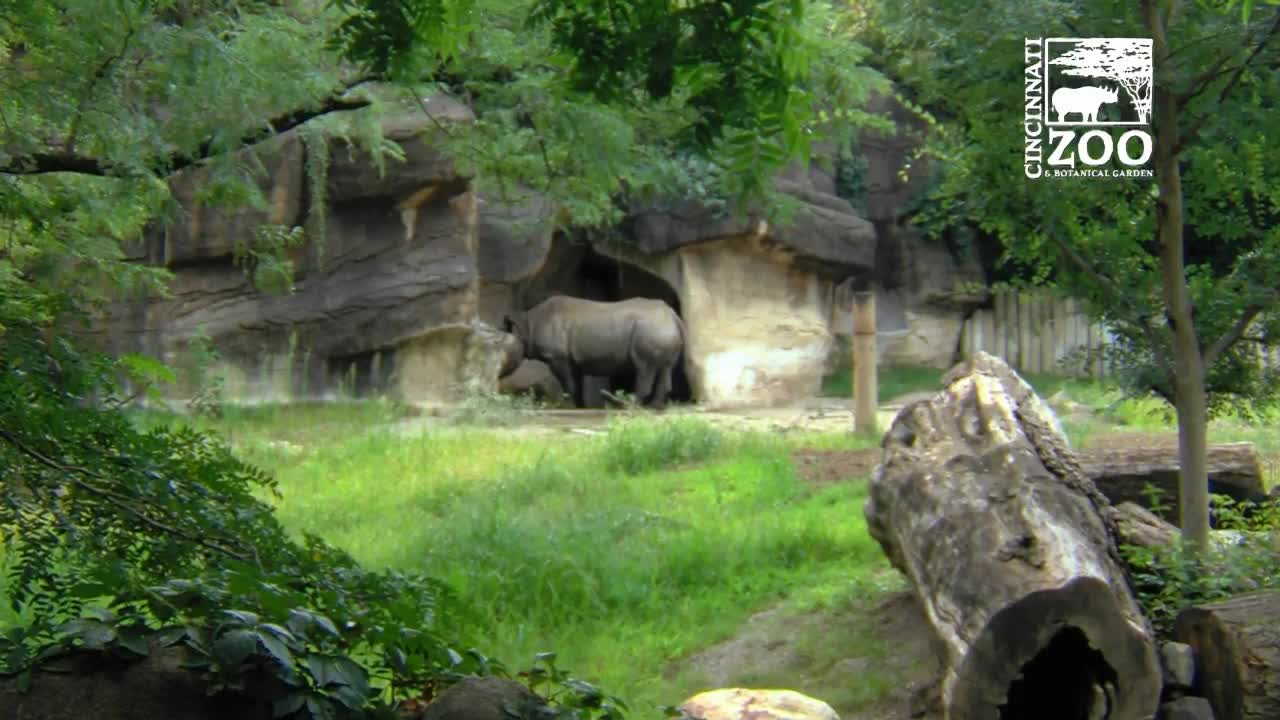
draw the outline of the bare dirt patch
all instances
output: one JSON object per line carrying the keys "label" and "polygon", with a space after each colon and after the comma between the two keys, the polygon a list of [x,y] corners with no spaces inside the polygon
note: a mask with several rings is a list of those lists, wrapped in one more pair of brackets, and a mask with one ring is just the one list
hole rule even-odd
{"label": "bare dirt patch", "polygon": [[912,593],[904,591],[853,602],[846,606],[799,613],[779,605],[753,615],[733,637],[672,664],[668,674],[689,673],[705,689],[732,687],[772,687],[793,689],[829,703],[844,720],[905,720],[912,716],[913,696],[937,676],[937,664],[928,625]]}
{"label": "bare dirt patch", "polygon": [[818,487],[845,482],[868,479],[881,457],[880,447],[862,450],[848,451],[836,451],[803,449],[793,452],[792,457],[797,477],[810,484]]}

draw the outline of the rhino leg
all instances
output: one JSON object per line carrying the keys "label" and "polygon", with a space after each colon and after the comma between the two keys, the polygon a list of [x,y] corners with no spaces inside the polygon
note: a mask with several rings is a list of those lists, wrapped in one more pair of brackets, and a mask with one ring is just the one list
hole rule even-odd
{"label": "rhino leg", "polygon": [[577,404],[580,391],[580,383],[575,383],[576,375],[569,361],[562,359],[558,359],[547,363],[552,374],[560,384],[564,392]]}
{"label": "rhino leg", "polygon": [[653,368],[646,364],[641,364],[636,369],[636,379],[634,389],[635,398],[637,403],[646,404],[653,390],[655,379],[655,372]]}
{"label": "rhino leg", "polygon": [[658,373],[652,399],[652,406],[656,409],[661,409],[665,408],[672,388],[672,378],[673,368],[668,366]]}

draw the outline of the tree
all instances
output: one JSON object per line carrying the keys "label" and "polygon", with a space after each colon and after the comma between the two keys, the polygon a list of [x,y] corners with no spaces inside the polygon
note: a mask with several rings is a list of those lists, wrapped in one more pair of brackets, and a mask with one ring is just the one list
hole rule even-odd
{"label": "tree", "polygon": [[[270,477],[238,460],[220,440],[186,427],[139,428],[124,413],[117,375],[161,382],[169,369],[142,357],[108,358],[80,347],[74,332],[98,302],[135,288],[163,293],[167,273],[130,262],[122,248],[150,222],[175,210],[167,179],[178,170],[202,164],[210,173],[200,201],[228,205],[259,204],[256,154],[233,152],[297,127],[311,152],[323,152],[325,132],[358,134],[379,159],[398,152],[376,133],[386,94],[368,91],[375,80],[411,99],[443,87],[476,105],[481,119],[448,141],[486,182],[538,181],[587,221],[606,222],[619,193],[669,190],[672,176],[699,185],[703,169],[743,196],[762,189],[771,169],[793,156],[803,156],[824,104],[858,105],[879,77],[864,68],[842,12],[818,3],[615,1],[580,11],[576,3],[514,3],[490,0],[12,0],[0,25],[0,477],[0,549],[6,556],[6,595],[28,622],[0,636],[0,672],[18,671],[70,645],[139,656],[155,645],[183,643],[218,681],[232,686],[253,666],[268,668],[293,691],[276,706],[277,715],[333,717],[345,710],[384,709],[448,673],[499,670],[478,652],[458,653],[469,636],[464,610],[450,603],[448,589],[426,578],[365,570],[317,537],[293,541],[255,492],[274,489]],[[619,708],[586,683],[565,679],[565,689],[582,697],[575,718],[616,717]],[[846,107],[828,117],[845,123],[867,119]],[[711,159],[727,149],[729,161],[716,166]]]}
{"label": "tree", "polygon": [[[1182,473],[1180,514],[1184,538],[1196,549],[1207,546],[1209,518],[1205,452],[1208,414],[1274,398],[1273,382],[1246,346],[1280,340],[1275,277],[1280,268],[1280,170],[1263,159],[1280,130],[1275,109],[1280,103],[1280,7],[1252,7],[1245,21],[1202,3],[1145,1],[1138,9],[1093,2],[994,3],[979,18],[968,4],[944,2],[885,6],[885,29],[877,42],[896,62],[888,69],[920,94],[920,100],[945,120],[935,149],[947,167],[932,206],[918,218],[936,229],[966,221],[1001,239],[1007,260],[1028,269],[1031,281],[1058,285],[1085,299],[1094,315],[1115,329],[1129,389],[1166,398],[1177,412]],[[1021,136],[1010,119],[1023,117],[1023,37],[1136,37],[1150,34],[1156,75],[1152,92],[1155,184],[1129,179],[1069,178],[1027,182],[1011,159],[1022,157]],[[1096,72],[1117,70],[1120,60],[1114,59]]]}
{"label": "tree", "polygon": [[1050,60],[1050,64],[1067,65],[1065,73],[1070,75],[1113,80],[1126,90],[1139,116],[1139,122],[1146,124],[1150,113],[1151,101],[1151,41],[1137,39],[1123,44],[1100,39],[1086,39],[1079,43],[1070,51]]}

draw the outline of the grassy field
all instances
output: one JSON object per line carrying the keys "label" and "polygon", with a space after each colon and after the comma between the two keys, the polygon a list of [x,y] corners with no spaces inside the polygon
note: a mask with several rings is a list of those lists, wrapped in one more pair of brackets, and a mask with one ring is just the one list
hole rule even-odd
{"label": "grassy field", "polygon": [[[721,430],[690,414],[651,419],[619,417],[601,435],[539,434],[522,429],[400,422],[414,413],[391,402],[356,403],[228,408],[222,419],[197,421],[232,441],[244,457],[274,472],[281,485],[280,518],[291,530],[318,533],[370,566],[419,570],[450,582],[473,619],[464,640],[517,671],[530,665],[536,652],[555,650],[561,666],[620,695],[640,711],[678,702],[709,685],[705,669],[691,659],[697,652],[741,633],[751,617],[768,608],[774,615],[770,632],[783,636],[796,654],[787,666],[768,667],[740,680],[754,685],[790,687],[826,700],[846,717],[875,702],[900,680],[886,660],[895,650],[863,612],[903,585],[866,531],[862,515],[866,478],[817,487],[797,479],[790,456],[795,447],[841,449],[873,447],[875,442],[846,435],[770,434]],[[1062,415],[1073,443],[1085,446],[1109,433],[1169,433],[1169,420],[1156,402],[1120,401],[1117,393],[1097,384],[1050,378],[1031,378],[1039,393],[1091,409]],[[1213,424],[1212,441],[1252,440],[1267,454],[1280,455],[1280,433],[1228,419]],[[938,370],[887,370],[880,384],[882,399],[938,388]],[[168,422],[174,417],[150,412],[138,417],[142,423]],[[862,660],[853,678],[841,663]]]}
{"label": "grassy field", "polygon": [[[245,454],[276,472],[284,497],[278,511],[289,528],[320,534],[371,566],[421,570],[449,581],[477,620],[470,642],[514,668],[526,667],[538,652],[555,650],[562,665],[644,707],[678,702],[703,684],[696,670],[670,672],[671,662],[732,634],[751,613],[784,600],[799,608],[846,604],[879,594],[894,580],[861,519],[866,484],[850,483],[814,491],[796,479],[790,460],[791,444],[765,435],[723,432],[693,417],[663,421],[616,421],[603,436],[556,439],[482,428],[439,428],[407,435],[383,429],[347,434],[343,440],[314,442],[298,435],[286,446],[274,435],[245,430],[260,419],[238,425]],[[313,425],[323,437],[337,429],[323,411],[302,411],[282,424],[296,434]],[[874,699],[881,683],[871,676],[861,689],[838,689],[845,707]],[[829,649],[840,657],[874,655],[884,649],[854,645]],[[819,445],[857,447],[859,441],[813,438]],[[831,694],[837,688],[809,688]]]}

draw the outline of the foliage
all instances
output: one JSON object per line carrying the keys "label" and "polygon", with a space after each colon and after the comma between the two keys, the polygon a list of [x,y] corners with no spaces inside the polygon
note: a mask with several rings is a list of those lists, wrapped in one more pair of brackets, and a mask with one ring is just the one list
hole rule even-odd
{"label": "foliage", "polygon": [[[930,150],[945,167],[944,179],[916,219],[936,233],[958,223],[970,223],[999,238],[1005,251],[1001,261],[1032,269],[1027,281],[1055,284],[1088,301],[1088,309],[1117,333],[1116,351],[1127,387],[1141,395],[1155,390],[1172,403],[1173,379],[1157,358],[1172,352],[1162,304],[1152,184],[1134,179],[1072,178],[1027,182],[1014,158],[1022,158],[1022,135],[1012,122],[1023,114],[1023,37],[1145,36],[1137,6],[1120,10],[1110,3],[1047,1],[992,4],[989,12],[977,14],[959,3],[884,5],[882,36],[874,44],[888,58],[890,74],[904,81],[940,121]],[[1179,3],[1179,21],[1170,28],[1178,62],[1161,70],[1174,87],[1185,92],[1184,129],[1208,113],[1210,120],[1184,153],[1183,170],[1187,228],[1188,282],[1193,299],[1196,327],[1205,348],[1230,332],[1238,319],[1256,305],[1263,305],[1244,342],[1227,347],[1206,372],[1212,410],[1219,411],[1243,402],[1269,403],[1272,381],[1251,350],[1256,342],[1274,342],[1277,316],[1271,278],[1280,259],[1280,239],[1274,219],[1280,216],[1280,169],[1259,162],[1261,149],[1280,129],[1270,108],[1280,99],[1280,83],[1275,82],[1276,49],[1265,51],[1245,68],[1236,88],[1219,104],[1232,72],[1206,73],[1209,68],[1236,70],[1276,20],[1278,10],[1255,8],[1249,25],[1201,3]]]}
{"label": "foliage", "polygon": [[[1121,551],[1131,569],[1136,598],[1159,635],[1168,638],[1178,613],[1189,606],[1212,602],[1250,591],[1280,588],[1280,507],[1280,498],[1261,503],[1237,502],[1226,496],[1213,495],[1213,510],[1219,532],[1227,536],[1217,541],[1209,554],[1191,552],[1179,541],[1168,547],[1122,546]],[[1152,493],[1152,508],[1161,508],[1159,493]]]}

